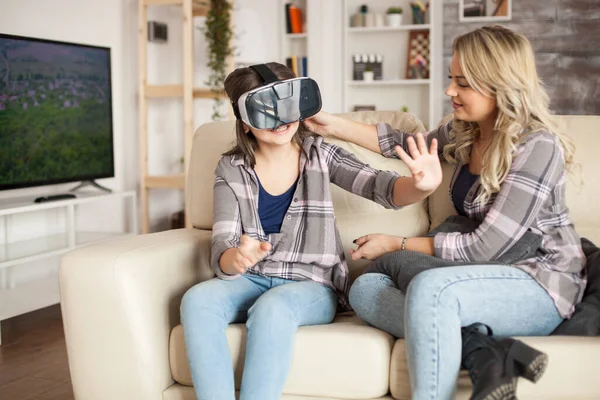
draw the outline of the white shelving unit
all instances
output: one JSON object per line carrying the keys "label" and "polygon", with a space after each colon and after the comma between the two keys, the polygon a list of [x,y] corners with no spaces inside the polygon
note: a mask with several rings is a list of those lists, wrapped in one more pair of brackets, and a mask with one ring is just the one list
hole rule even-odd
{"label": "white shelving unit", "polygon": [[[418,117],[428,128],[436,125],[441,118],[441,108],[438,104],[440,97],[443,93],[441,79],[442,52],[441,17],[442,10],[441,2],[431,0],[428,12],[427,24],[412,24],[412,13],[410,7],[410,0],[374,0],[367,2],[359,0],[343,0],[343,47],[343,111],[348,112],[353,111],[355,106],[374,105],[377,110],[400,110],[404,107],[408,107],[409,112]],[[430,79],[406,79],[406,66],[410,32],[416,30],[428,30],[430,35]],[[381,26],[373,27],[350,27],[351,15],[358,12],[362,4],[367,4],[370,12],[385,14],[386,10],[392,6],[400,6],[404,9],[402,25],[398,27]],[[382,80],[367,82],[353,80],[353,54],[378,53],[383,55]]]}
{"label": "white shelving unit", "polygon": [[[17,285],[11,277],[15,268],[26,268],[28,264],[45,260],[57,259],[62,255],[78,247],[122,236],[138,233],[137,206],[136,191],[128,191],[103,194],[77,193],[77,198],[39,203],[33,202],[33,197],[8,199],[0,203],[0,227],[2,228],[0,246],[0,321],[22,314],[52,305],[60,302],[58,282],[58,276],[56,275]],[[127,201],[129,221],[117,221],[109,231],[104,230],[92,231],[79,229],[78,216],[79,207],[88,204],[104,202],[112,204],[116,201]],[[49,210],[58,211],[64,216],[58,225],[65,227],[58,232],[45,233],[40,229],[41,233],[38,237],[12,240],[10,232],[12,223],[19,223],[17,218],[24,217],[29,213],[45,212]]]}
{"label": "white shelving unit", "polygon": [[[280,0],[278,13],[279,13],[280,32],[282,33],[280,43],[280,50],[281,58],[279,62],[285,65],[287,57],[296,56],[307,57],[307,68],[310,74],[311,69],[310,64],[311,62],[308,56],[308,29],[307,10],[308,0]],[[287,33],[285,7],[286,3],[291,3],[302,10],[302,15],[304,23],[304,33]]]}

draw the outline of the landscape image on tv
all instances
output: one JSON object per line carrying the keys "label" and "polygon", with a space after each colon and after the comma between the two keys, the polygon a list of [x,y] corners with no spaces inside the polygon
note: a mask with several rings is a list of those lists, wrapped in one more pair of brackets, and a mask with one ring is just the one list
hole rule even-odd
{"label": "landscape image on tv", "polygon": [[114,176],[110,60],[110,50],[106,48],[47,41],[0,34],[0,189],[6,189]]}

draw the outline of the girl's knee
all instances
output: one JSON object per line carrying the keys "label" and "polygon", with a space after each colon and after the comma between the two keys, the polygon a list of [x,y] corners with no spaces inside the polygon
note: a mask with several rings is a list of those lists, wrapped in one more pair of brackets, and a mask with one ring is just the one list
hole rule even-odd
{"label": "girl's knee", "polygon": [[252,324],[253,321],[261,320],[270,321],[274,318],[281,320],[295,321],[295,317],[294,314],[289,305],[285,295],[270,293],[262,296],[253,304],[248,311],[248,324]]}
{"label": "girl's knee", "polygon": [[184,295],[181,302],[181,310],[182,316],[192,313],[200,311],[198,310],[215,308],[224,304],[224,298],[220,295],[218,290],[212,290],[211,286],[202,283],[194,286],[187,291]]}

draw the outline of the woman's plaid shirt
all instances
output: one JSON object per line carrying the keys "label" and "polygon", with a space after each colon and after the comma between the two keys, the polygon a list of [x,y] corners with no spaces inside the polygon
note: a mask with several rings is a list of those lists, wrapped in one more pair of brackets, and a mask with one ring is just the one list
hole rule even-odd
{"label": "woman's plaid shirt", "polygon": [[[566,175],[563,151],[557,137],[549,132],[536,132],[525,136],[517,148],[517,152],[509,172],[500,189],[485,205],[474,201],[482,188],[478,179],[465,197],[464,208],[467,216],[481,223],[473,233],[466,234],[454,233],[439,233],[434,237],[435,256],[445,259],[476,263],[496,259],[510,248],[528,230],[543,236],[543,241],[536,257],[524,260],[515,265],[531,275],[551,296],[560,314],[567,319],[574,311],[574,306],[581,301],[586,283],[584,270],[585,260],[580,240],[568,215],[565,198],[565,183]],[[379,143],[383,155],[387,157],[397,157],[393,149],[397,144],[405,148],[408,133],[392,129],[388,124],[378,124]],[[445,145],[451,141],[452,120],[445,125],[427,134],[428,144],[434,138],[438,138],[440,157]],[[450,186],[450,195],[462,163],[456,166]]]}

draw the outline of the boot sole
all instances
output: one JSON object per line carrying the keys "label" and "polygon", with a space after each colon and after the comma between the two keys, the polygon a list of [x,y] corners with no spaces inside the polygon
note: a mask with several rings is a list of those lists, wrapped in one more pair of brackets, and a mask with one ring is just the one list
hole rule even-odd
{"label": "boot sole", "polygon": [[526,366],[524,372],[522,376],[534,383],[538,381],[542,376],[547,368],[548,362],[548,357],[545,353],[541,353],[530,363]]}
{"label": "boot sole", "polygon": [[528,380],[534,383],[540,379],[544,373],[548,364],[548,358],[547,354],[541,352],[531,347],[520,341],[514,341],[512,351],[514,349],[515,361],[521,375]]}
{"label": "boot sole", "polygon": [[471,398],[471,400],[517,400],[516,393],[516,388],[517,378],[513,378],[511,382],[506,382],[495,388],[491,391],[481,396]]}

